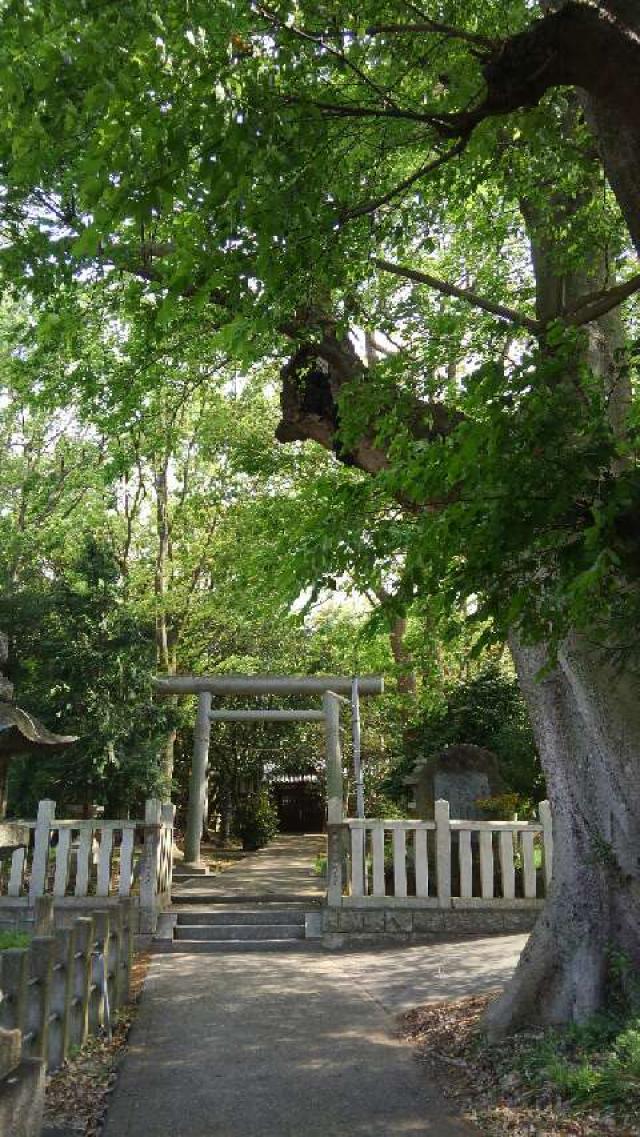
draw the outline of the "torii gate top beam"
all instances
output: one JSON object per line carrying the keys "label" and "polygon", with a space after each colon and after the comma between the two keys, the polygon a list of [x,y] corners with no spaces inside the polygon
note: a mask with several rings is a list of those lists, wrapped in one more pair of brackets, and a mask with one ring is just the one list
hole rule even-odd
{"label": "torii gate top beam", "polygon": [[324,711],[317,709],[295,710],[281,710],[277,709],[261,710],[236,710],[223,709],[209,712],[209,721],[266,722],[324,721],[325,717]]}
{"label": "torii gate top beam", "polygon": [[[205,692],[217,695],[268,695],[323,694],[329,691],[344,695],[351,695],[353,678],[340,676],[212,676],[180,675],[181,676],[157,677],[154,681],[154,690],[160,695],[199,694]],[[384,678],[377,676],[358,677],[358,690],[361,695],[378,695],[384,692]]]}

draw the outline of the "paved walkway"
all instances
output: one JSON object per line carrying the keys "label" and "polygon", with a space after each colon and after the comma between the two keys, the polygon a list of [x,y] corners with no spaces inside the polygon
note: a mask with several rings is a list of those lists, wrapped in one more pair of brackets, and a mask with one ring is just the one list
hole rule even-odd
{"label": "paved walkway", "polygon": [[[311,944],[300,952],[198,955],[183,954],[157,955],[152,960],[128,1054],[111,1100],[104,1137],[419,1137],[477,1137],[479,1130],[451,1114],[448,1104],[407,1045],[394,1038],[395,1014],[419,1003],[499,986],[508,978],[527,937],[515,936],[329,954]],[[299,896],[311,903],[322,896],[324,884],[313,872],[314,857],[324,850],[324,837],[280,837],[272,845],[217,876],[188,881],[175,888],[176,897],[207,894],[210,900]]]}
{"label": "paved walkway", "polygon": [[173,895],[175,903],[195,897],[214,902],[222,899],[263,900],[294,897],[306,900],[321,900],[326,892],[324,878],[315,874],[314,865],[317,856],[326,854],[326,836],[317,834],[305,835],[280,835],[266,848],[242,858],[238,863],[220,873],[209,876],[197,876],[174,882]]}
{"label": "paved walkway", "polygon": [[370,952],[193,956],[158,956],[153,959],[128,1055],[112,1099],[104,1137],[438,1137],[475,1137],[476,1128],[450,1115],[449,1107],[407,1045],[393,1038],[394,1019],[390,1014],[429,999],[448,997],[496,985],[507,978],[527,937],[516,936]]}

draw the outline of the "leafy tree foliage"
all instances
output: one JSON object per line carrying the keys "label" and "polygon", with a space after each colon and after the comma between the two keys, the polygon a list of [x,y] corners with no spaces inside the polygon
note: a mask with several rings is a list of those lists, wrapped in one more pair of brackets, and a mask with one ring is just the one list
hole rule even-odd
{"label": "leafy tree foliage", "polygon": [[394,771],[395,778],[409,771],[418,757],[428,755],[452,744],[471,743],[496,753],[507,790],[523,799],[534,799],[544,796],[544,785],[530,723],[515,678],[494,662],[483,665],[473,677],[447,686],[444,697],[417,717],[409,735],[406,758],[401,767]]}
{"label": "leafy tree foliage", "polygon": [[59,755],[24,758],[13,764],[10,797],[13,813],[33,817],[38,799],[51,795],[61,806],[101,802],[110,816],[117,816],[144,800],[145,795],[165,792],[158,763],[159,742],[167,720],[167,710],[151,702],[150,680],[155,660],[153,628],[140,622],[122,605],[117,566],[109,550],[90,539],[78,546],[70,565],[56,576],[34,580],[0,596],[0,621],[11,637],[15,668],[12,676],[24,705],[56,729],[81,736],[71,749]]}

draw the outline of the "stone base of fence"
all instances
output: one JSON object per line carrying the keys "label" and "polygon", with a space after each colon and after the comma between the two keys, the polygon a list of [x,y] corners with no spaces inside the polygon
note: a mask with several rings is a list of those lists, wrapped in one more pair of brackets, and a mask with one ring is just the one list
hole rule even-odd
{"label": "stone base of fence", "polygon": [[482,935],[531,932],[544,902],[509,906],[503,901],[475,906],[457,906],[454,899],[452,908],[442,909],[435,907],[392,907],[387,900],[385,907],[354,907],[328,908],[323,911],[323,946],[330,949],[360,945],[401,944],[436,938],[473,934]]}
{"label": "stone base of fence", "polygon": [[[91,915],[98,907],[102,910],[117,910],[122,902],[118,897],[101,898],[93,897],[65,897],[55,898],[54,923],[56,928],[69,928],[78,917]],[[37,921],[37,900],[35,905],[30,905],[26,898],[16,898],[0,897],[0,931],[21,931],[33,934]],[[133,898],[129,911],[129,917],[133,934],[138,935],[140,922],[140,913],[137,898]],[[42,898],[53,902],[53,898]]]}

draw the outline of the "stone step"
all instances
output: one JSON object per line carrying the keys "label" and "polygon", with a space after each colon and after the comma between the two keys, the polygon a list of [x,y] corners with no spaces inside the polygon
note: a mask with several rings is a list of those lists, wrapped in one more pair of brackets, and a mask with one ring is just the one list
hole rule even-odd
{"label": "stone step", "polygon": [[208,925],[204,924],[190,925],[177,924],[174,930],[174,941],[262,941],[267,940],[284,942],[290,940],[304,939],[305,933],[304,924],[250,924]]}
{"label": "stone step", "polygon": [[208,905],[226,907],[237,905],[239,907],[270,905],[277,907],[293,905],[305,907],[309,910],[322,905],[322,898],[316,895],[308,896],[298,894],[287,894],[283,893],[275,895],[251,894],[244,892],[217,894],[200,889],[185,889],[180,888],[172,891],[172,902],[174,906]]}
{"label": "stone step", "polygon": [[223,925],[300,925],[304,927],[305,921],[305,913],[303,909],[262,909],[240,910],[230,909],[191,911],[177,911],[177,926],[187,925],[191,926],[198,925],[218,926]]}
{"label": "stone step", "polygon": [[203,954],[269,952],[317,952],[321,950],[320,940],[293,939],[289,940],[278,939],[250,940],[180,940],[155,941],[151,950],[156,954]]}

